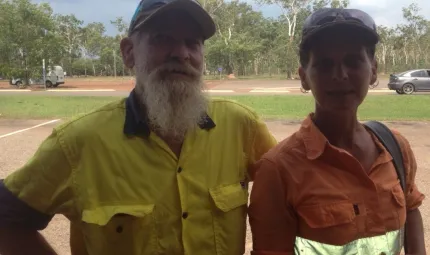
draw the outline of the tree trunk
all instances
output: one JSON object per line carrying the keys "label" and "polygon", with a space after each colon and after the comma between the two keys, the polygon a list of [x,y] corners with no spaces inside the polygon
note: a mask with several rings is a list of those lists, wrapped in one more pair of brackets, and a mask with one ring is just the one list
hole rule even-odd
{"label": "tree trunk", "polygon": [[258,62],[257,57],[254,61],[254,74],[257,75],[259,74],[259,69],[258,71],[259,67],[259,60]]}
{"label": "tree trunk", "polygon": [[94,76],[96,76],[96,72],[95,68],[94,61],[92,61],[92,65],[93,71]]}

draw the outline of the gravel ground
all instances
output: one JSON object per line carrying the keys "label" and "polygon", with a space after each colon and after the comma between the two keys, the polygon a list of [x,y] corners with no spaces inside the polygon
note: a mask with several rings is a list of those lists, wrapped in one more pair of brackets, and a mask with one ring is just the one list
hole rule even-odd
{"label": "gravel ground", "polygon": [[[32,155],[44,138],[48,136],[52,128],[56,123],[9,136],[0,139],[0,148],[3,148],[0,158],[0,178],[4,178],[8,174],[25,163]],[[430,149],[430,137],[425,136],[430,126],[430,123],[418,122],[388,122],[389,126],[398,130],[409,140],[415,153],[419,168],[416,181],[419,188],[424,194],[429,194],[430,184],[430,157],[427,156]],[[70,255],[70,250],[68,242],[69,234],[69,225],[66,219],[62,216],[56,216],[53,221],[43,233],[60,255]],[[268,121],[268,127],[278,140],[283,139],[296,130],[299,126],[299,122],[273,121]],[[5,134],[45,122],[39,120],[35,121],[25,120],[4,120],[0,119],[0,137]],[[429,232],[430,224],[430,209],[426,200],[421,208],[421,212],[424,220],[424,225],[426,236],[427,251],[430,251],[430,236]],[[247,235],[246,254],[248,254],[252,246],[250,233]]]}

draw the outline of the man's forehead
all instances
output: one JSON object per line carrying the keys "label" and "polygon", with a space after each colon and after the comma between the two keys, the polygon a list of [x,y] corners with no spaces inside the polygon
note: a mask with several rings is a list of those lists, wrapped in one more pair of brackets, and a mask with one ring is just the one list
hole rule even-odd
{"label": "man's forehead", "polygon": [[199,25],[191,16],[184,12],[179,10],[177,11],[172,11],[159,16],[154,18],[151,22],[147,24],[144,29],[151,33],[160,33],[160,32],[172,34],[182,34],[185,36],[202,37],[203,35],[201,28]]}

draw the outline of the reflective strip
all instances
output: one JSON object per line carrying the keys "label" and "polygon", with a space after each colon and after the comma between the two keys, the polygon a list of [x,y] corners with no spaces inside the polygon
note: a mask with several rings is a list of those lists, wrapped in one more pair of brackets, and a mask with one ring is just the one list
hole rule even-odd
{"label": "reflective strip", "polygon": [[389,255],[399,254],[403,246],[403,229],[386,233],[385,235],[364,238],[353,241],[345,245],[341,246],[329,245],[306,239],[300,237],[296,237],[295,248],[295,254],[298,255],[356,255],[384,254]]}

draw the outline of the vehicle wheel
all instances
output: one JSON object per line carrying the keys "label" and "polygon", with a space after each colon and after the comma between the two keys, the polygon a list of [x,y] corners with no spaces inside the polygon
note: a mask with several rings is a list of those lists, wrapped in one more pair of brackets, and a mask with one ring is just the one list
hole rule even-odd
{"label": "vehicle wheel", "polygon": [[398,89],[397,88],[396,93],[400,94],[404,94],[403,90],[402,89]]}
{"label": "vehicle wheel", "polygon": [[52,82],[50,81],[46,81],[46,87],[50,88],[51,87],[53,86]]}
{"label": "vehicle wheel", "polygon": [[23,84],[21,83],[23,82],[20,81],[16,82],[15,86],[16,85],[18,87],[19,87]]}
{"label": "vehicle wheel", "polygon": [[410,94],[414,93],[415,89],[414,85],[409,83],[405,84],[404,84],[402,88],[403,93],[406,94]]}

